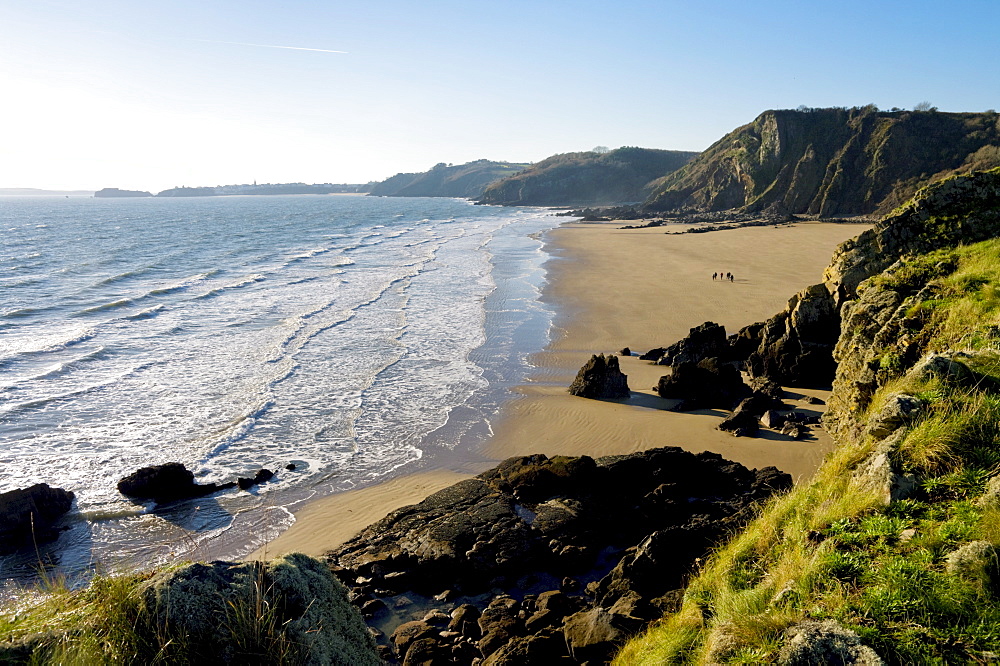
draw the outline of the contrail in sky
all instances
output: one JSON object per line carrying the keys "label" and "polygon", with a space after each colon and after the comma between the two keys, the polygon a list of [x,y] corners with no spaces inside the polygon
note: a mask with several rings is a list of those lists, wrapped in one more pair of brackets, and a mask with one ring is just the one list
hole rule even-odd
{"label": "contrail in sky", "polygon": [[329,53],[346,54],[349,53],[345,51],[324,49],[301,47],[277,45],[270,45],[250,43],[235,42],[212,40],[194,39],[194,41],[209,43],[237,45],[266,48],[293,50],[307,51]]}

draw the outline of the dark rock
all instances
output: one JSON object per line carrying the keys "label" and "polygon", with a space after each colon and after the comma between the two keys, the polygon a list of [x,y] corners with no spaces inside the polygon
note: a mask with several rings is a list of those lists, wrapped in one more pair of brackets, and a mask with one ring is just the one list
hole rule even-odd
{"label": "dark rock", "polygon": [[762,334],[765,324],[764,322],[758,322],[744,327],[734,334],[729,336],[727,340],[729,349],[728,357],[738,361],[745,361],[749,358],[750,354],[758,350],[762,339]]}
{"label": "dark rock", "polygon": [[434,600],[441,602],[447,602],[453,600],[457,595],[456,591],[449,589],[447,589],[436,595],[433,596]]}
{"label": "dark rock", "polygon": [[611,355],[606,357],[601,354],[593,356],[580,370],[569,388],[570,393],[577,396],[595,399],[616,399],[629,397],[630,393],[627,382],[627,376],[620,371],[618,357]]}
{"label": "dark rock", "polygon": [[384,601],[380,599],[372,599],[361,605],[361,613],[366,618],[374,617],[378,613],[386,609],[386,605]]}
{"label": "dark rock", "polygon": [[579,590],[581,586],[579,581],[572,577],[564,577],[560,584],[560,590],[564,592],[575,592]]}
{"label": "dark rock", "polygon": [[298,468],[297,467],[294,463],[290,463],[285,466],[285,470],[293,471]]}
{"label": "dark rock", "polygon": [[666,351],[666,348],[656,348],[646,352],[639,356],[640,360],[644,360],[651,361],[655,363],[659,361],[662,357]]}
{"label": "dark rock", "polygon": [[595,482],[598,471],[595,461],[587,455],[578,457],[533,455],[509,458],[496,467],[480,475],[481,479],[502,492],[511,494],[518,500],[534,503],[555,496],[563,496],[577,494]]}
{"label": "dark rock", "polygon": [[204,496],[222,490],[234,487],[236,483],[214,484],[196,484],[192,473],[182,463],[173,462],[142,468],[120,480],[117,485],[119,492],[131,498],[152,500],[158,502],[165,502]]}
{"label": "dark rock", "polygon": [[692,409],[718,407],[730,409],[750,393],[750,389],[744,384],[740,372],[734,365],[710,358],[696,364],[682,363],[673,366],[671,374],[661,378],[656,388],[660,397],[684,399],[686,408]]}
{"label": "dark rock", "polygon": [[60,531],[55,525],[60,518],[70,510],[74,497],[73,493],[60,488],[53,488],[42,482],[26,488],[0,493],[0,554],[5,554],[30,546],[51,541],[58,537]]}
{"label": "dark rock", "polygon": [[835,366],[833,359],[833,349],[840,333],[840,318],[832,296],[823,284],[816,284],[803,290],[791,298],[786,309],[766,322],[761,334],[761,346],[747,358],[748,370],[753,377],[765,377],[781,384],[801,386],[828,386],[833,382]]}
{"label": "dark rock", "polygon": [[402,662],[403,666],[432,666],[435,664],[440,664],[445,657],[450,654],[450,647],[446,652],[443,647],[435,637],[421,637],[410,643]]}
{"label": "dark rock", "polygon": [[633,354],[632,353],[629,347],[624,347],[619,351],[619,355],[625,357],[629,357]]}
{"label": "dark rock", "polygon": [[791,422],[786,422],[780,427],[780,432],[785,435],[790,436],[796,439],[801,439],[808,433],[808,429],[802,424]]}
{"label": "dark rock", "polygon": [[774,410],[769,410],[760,417],[761,424],[770,429],[775,430],[779,430],[785,424],[785,416]]}
{"label": "dark rock", "polygon": [[562,633],[551,629],[544,629],[532,635],[513,639],[483,661],[481,666],[551,666],[567,659],[568,655],[565,641]]}
{"label": "dark rock", "polygon": [[776,406],[778,409],[777,403],[781,403],[784,396],[784,391],[779,384],[765,377],[757,377],[750,380],[750,387],[755,394],[762,394],[771,398],[776,401]]}
{"label": "dark rock", "polygon": [[482,633],[478,623],[481,614],[479,610],[476,606],[469,604],[464,604],[451,611],[451,620],[448,625],[449,630],[456,631],[469,638],[476,640],[481,637]]}
{"label": "dark rock", "polygon": [[758,418],[746,411],[736,411],[731,415],[719,424],[718,429],[723,431],[730,432],[737,436],[756,436],[759,430]]}
{"label": "dark rock", "polygon": [[269,480],[274,476],[275,473],[265,468],[260,470],[251,478],[238,477],[237,484],[241,490],[247,490],[254,486]]}
{"label": "dark rock", "polygon": [[802,399],[808,404],[817,405],[823,405],[826,403],[821,399],[814,396],[806,396]]}
{"label": "dark rock", "polygon": [[563,632],[570,656],[578,663],[607,663],[619,647],[628,637],[627,631],[622,625],[621,618],[601,608],[595,608],[572,615],[566,620],[563,627]]}
{"label": "dark rock", "polygon": [[425,622],[416,620],[414,621],[406,622],[398,626],[391,635],[390,640],[394,646],[397,654],[402,656],[406,655],[412,643],[418,640],[435,636],[438,630],[431,625]]}
{"label": "dark rock", "polygon": [[717,358],[726,357],[729,351],[729,345],[724,327],[713,322],[706,322],[701,325],[690,329],[688,336],[668,347],[662,356],[657,362],[661,365],[676,365],[682,363],[698,363],[707,358]]}

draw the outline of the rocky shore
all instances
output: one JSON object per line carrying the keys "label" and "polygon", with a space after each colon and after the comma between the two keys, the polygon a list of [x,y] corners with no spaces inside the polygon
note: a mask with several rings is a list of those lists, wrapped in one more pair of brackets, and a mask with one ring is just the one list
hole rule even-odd
{"label": "rocky shore", "polygon": [[471,663],[478,657],[485,664],[603,663],[628,638],[676,604],[683,581],[710,547],[738,528],[758,501],[791,486],[791,477],[772,467],[754,471],[710,453],[693,454],[677,448],[662,448],[629,455],[599,458],[530,456],[510,458],[494,469],[433,494],[421,503],[396,510],[326,556],[333,571],[350,590],[349,596],[379,633],[382,657],[390,663]]}

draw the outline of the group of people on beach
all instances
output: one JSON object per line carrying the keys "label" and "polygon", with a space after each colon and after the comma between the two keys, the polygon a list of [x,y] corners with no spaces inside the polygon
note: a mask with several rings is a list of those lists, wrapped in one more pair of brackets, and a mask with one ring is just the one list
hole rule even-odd
{"label": "group of people on beach", "polygon": [[723,274],[720,270],[720,272],[713,273],[712,277],[713,281],[718,279],[721,280],[727,280],[734,283],[735,277],[730,271]]}

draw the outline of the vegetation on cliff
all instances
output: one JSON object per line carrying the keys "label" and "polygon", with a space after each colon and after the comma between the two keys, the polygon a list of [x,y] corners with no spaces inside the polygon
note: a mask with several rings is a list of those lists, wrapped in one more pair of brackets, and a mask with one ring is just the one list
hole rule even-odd
{"label": "vegetation on cliff", "polygon": [[377,196],[477,198],[489,184],[518,172],[525,168],[526,164],[499,162],[482,159],[460,165],[437,164],[428,171],[417,173],[401,173],[371,186],[369,194]]}
{"label": "vegetation on cliff", "polygon": [[349,603],[346,590],[320,561],[296,553],[270,562],[190,564],[153,572],[96,577],[86,589],[74,591],[56,583],[0,613],[0,664],[247,664],[334,664],[352,666],[380,664],[372,639],[358,611]]}
{"label": "vegetation on cliff", "polygon": [[1000,114],[990,111],[983,113],[946,113],[934,111],[880,111],[871,104],[867,107],[765,111],[754,121],[726,135],[685,166],[661,179],[644,205],[649,211],[718,211],[736,209],[759,212],[767,210],[832,217],[887,212],[910,198],[919,187],[953,174],[1000,166]]}
{"label": "vegetation on cliff", "polygon": [[[1000,446],[1000,238],[964,245],[954,237],[952,245],[905,257],[858,285],[856,295],[842,304],[842,333],[836,349],[837,376],[826,422],[839,446],[810,481],[771,501],[747,527],[719,548],[688,584],[680,610],[624,647],[616,663],[822,663],[821,658],[842,659],[830,663],[986,663],[1000,654]],[[980,209],[959,220],[923,215],[923,237],[946,238],[955,225],[997,215],[999,205],[980,187]],[[956,187],[965,190],[966,177],[923,191],[905,210],[922,211]],[[998,169],[984,177],[997,191]]]}
{"label": "vegetation on cliff", "polygon": [[692,152],[623,147],[609,152],[584,152],[555,155],[533,165],[518,174],[506,178],[487,187],[479,198],[481,204],[555,206],[604,205],[642,201],[650,194],[650,183],[681,167],[698,154]]}

